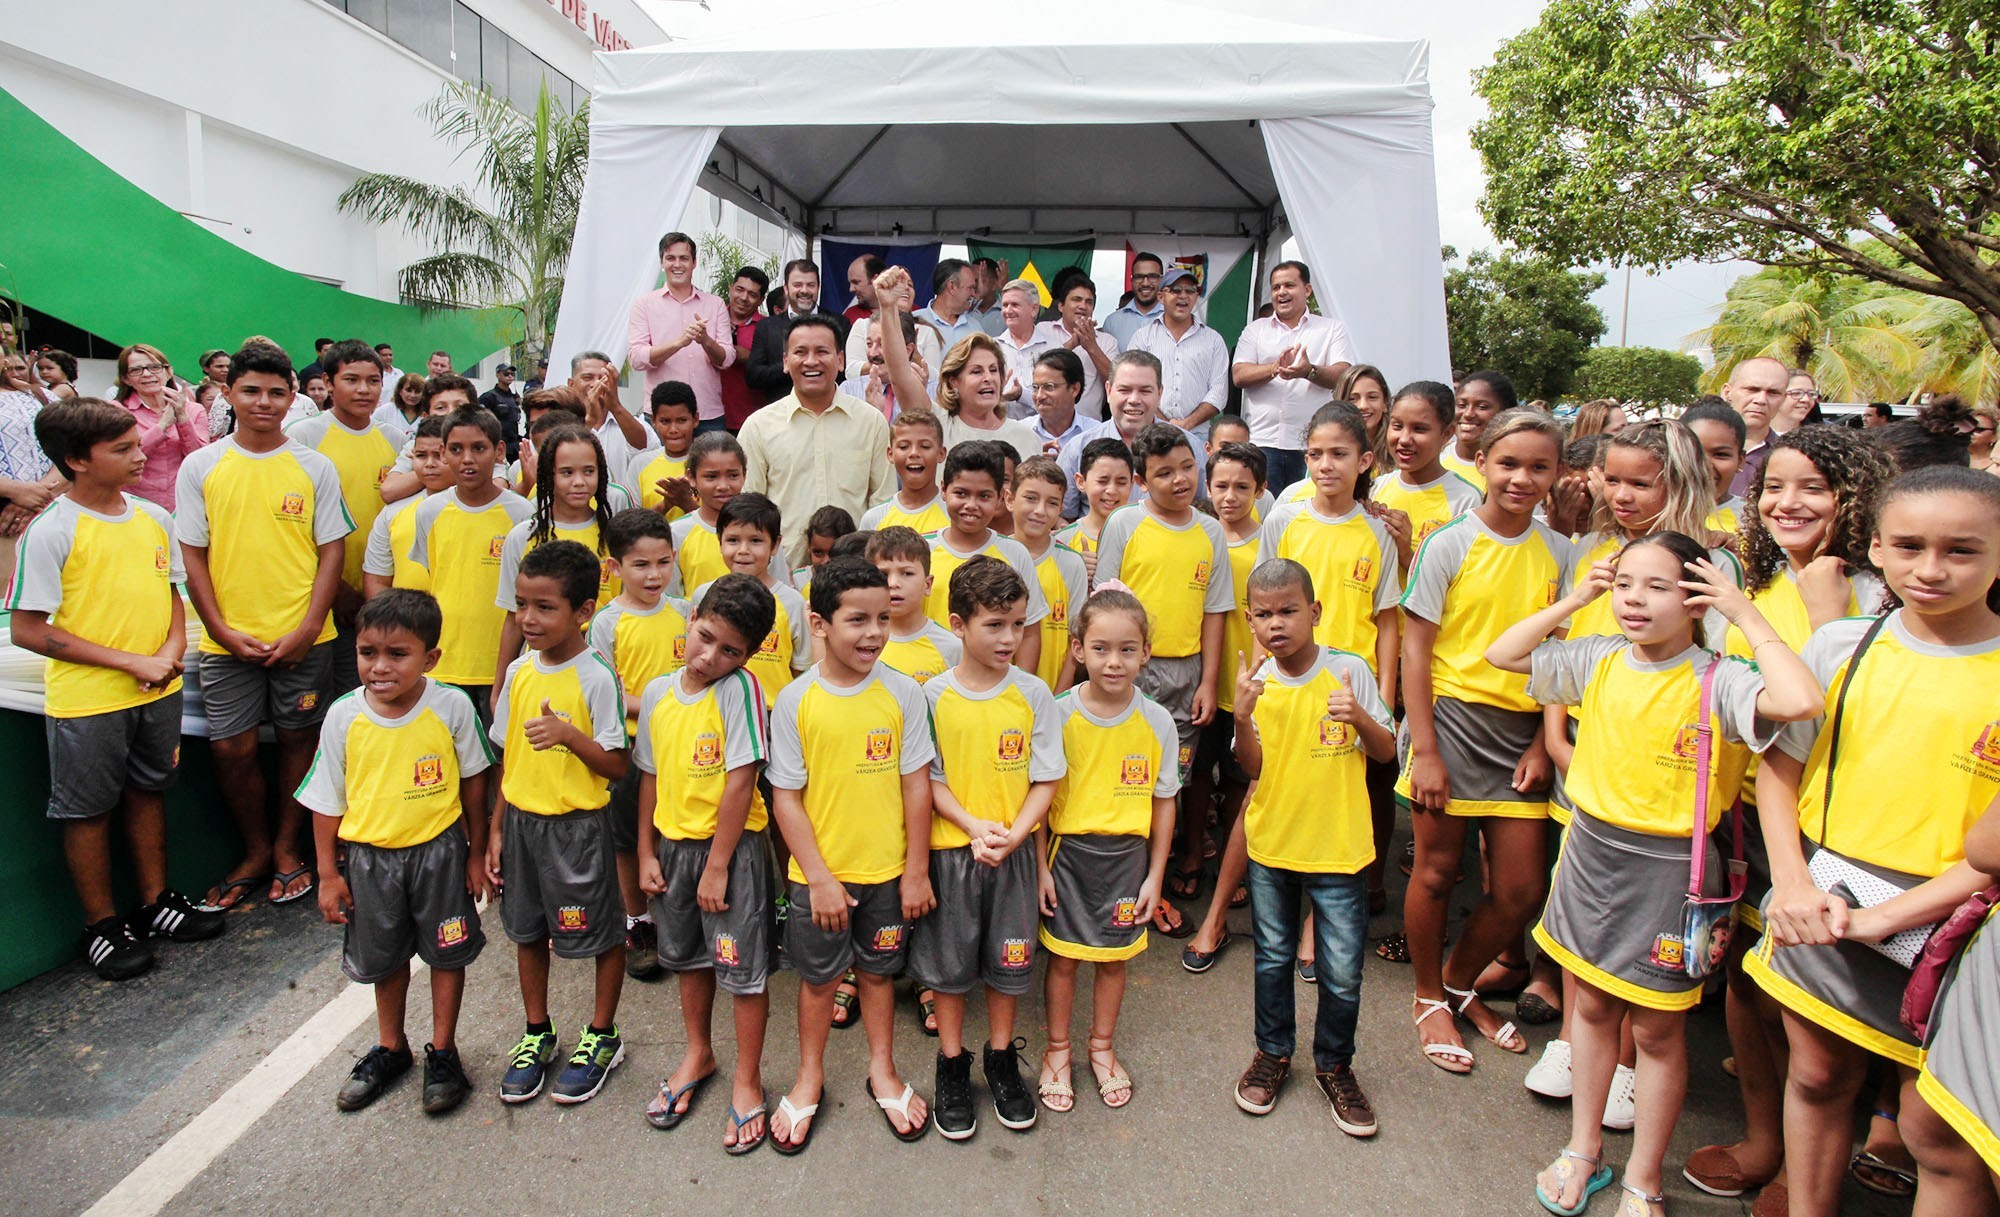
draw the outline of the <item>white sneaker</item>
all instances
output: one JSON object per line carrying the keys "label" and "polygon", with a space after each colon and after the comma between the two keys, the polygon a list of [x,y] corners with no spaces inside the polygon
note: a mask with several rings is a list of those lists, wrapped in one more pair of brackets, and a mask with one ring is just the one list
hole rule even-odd
{"label": "white sneaker", "polygon": [[1573,1092],[1571,1045],[1565,1040],[1558,1038],[1550,1041],[1536,1064],[1527,1073],[1523,1083],[1530,1091],[1552,1099],[1569,1099]]}
{"label": "white sneaker", "polygon": [[1630,1067],[1621,1064],[1616,1067],[1608,1096],[1602,1123],[1605,1128],[1617,1131],[1630,1131],[1636,1123],[1635,1097],[1636,1079],[1635,1071]]}

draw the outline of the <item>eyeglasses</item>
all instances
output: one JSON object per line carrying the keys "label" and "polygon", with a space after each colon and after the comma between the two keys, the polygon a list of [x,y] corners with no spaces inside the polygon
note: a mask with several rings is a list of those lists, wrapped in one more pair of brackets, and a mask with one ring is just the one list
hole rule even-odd
{"label": "eyeglasses", "polygon": [[1786,391],[1786,396],[1795,399],[1817,399],[1819,395],[1816,389],[1794,389]]}
{"label": "eyeglasses", "polygon": [[129,376],[159,374],[165,372],[167,366],[157,363],[129,364],[125,372]]}

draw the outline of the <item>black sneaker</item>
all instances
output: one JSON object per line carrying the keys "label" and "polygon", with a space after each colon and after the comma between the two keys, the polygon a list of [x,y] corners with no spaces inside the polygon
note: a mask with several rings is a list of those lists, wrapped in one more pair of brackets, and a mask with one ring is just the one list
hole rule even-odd
{"label": "black sneaker", "polygon": [[135,934],[125,920],[114,916],[86,927],[84,953],[96,974],[103,979],[113,981],[127,980],[143,974],[153,966],[154,958],[151,952]]}
{"label": "black sneaker", "polygon": [[393,1050],[378,1044],[356,1062],[348,1078],[336,1095],[336,1107],[343,1111],[358,1111],[371,1104],[395,1081],[412,1068],[414,1059],[410,1049]]}
{"label": "black sneaker", "polygon": [[154,937],[163,937],[175,942],[203,941],[219,936],[225,929],[225,914],[218,912],[205,912],[197,909],[187,897],[171,889],[163,889],[156,901],[137,909],[130,922],[137,933]]}
{"label": "black sneaker", "polygon": [[456,1049],[439,1050],[428,1044],[425,1048],[425,1059],[422,1106],[427,1115],[441,1115],[452,1111],[466,1099],[472,1088]]}
{"label": "black sneaker", "polygon": [[641,920],[628,926],[625,942],[625,971],[630,978],[641,980],[651,980],[661,975],[664,970],[658,958],[658,945],[657,928],[651,920]]}
{"label": "black sneaker", "polygon": [[1005,1049],[985,1048],[983,1055],[983,1070],[994,1104],[997,1119],[1004,1127],[1017,1132],[1028,1130],[1035,1125],[1037,1116],[1036,1104],[1020,1072],[1020,1053],[1026,1046],[1026,1040],[1017,1038]]}
{"label": "black sneaker", "polygon": [[940,1133],[949,1140],[962,1141],[971,1138],[976,1131],[976,1115],[971,1086],[971,1055],[962,1048],[956,1057],[948,1057],[940,1051],[936,1059],[936,1077],[933,1104],[933,1119]]}

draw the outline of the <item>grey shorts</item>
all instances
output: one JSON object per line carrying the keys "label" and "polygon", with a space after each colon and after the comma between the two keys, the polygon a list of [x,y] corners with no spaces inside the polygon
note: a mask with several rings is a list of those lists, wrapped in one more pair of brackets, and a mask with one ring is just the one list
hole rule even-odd
{"label": "grey shorts", "polygon": [[834,933],[822,930],[812,921],[810,888],[804,883],[788,883],[789,912],[784,941],[789,963],[807,985],[824,985],[840,978],[850,968],[874,975],[893,976],[903,970],[911,933],[902,915],[900,879],[871,884],[845,883],[844,887],[857,903],[848,910],[848,929]]}
{"label": "grey shorts", "polygon": [[763,832],[743,832],[730,858],[724,912],[710,913],[700,909],[695,895],[708,860],[712,839],[658,839],[656,854],[667,883],[666,893],[652,897],[650,905],[658,937],[658,959],[671,972],[714,970],[719,988],[736,996],[764,993],[771,968],[774,913],[772,871],[768,843]]}
{"label": "grey shorts", "polygon": [[45,726],[50,777],[50,797],[46,815],[52,820],[92,819],[116,809],[125,788],[156,793],[170,784],[179,760],[183,696],[179,690],[149,703],[107,713],[67,718],[46,717]]}
{"label": "grey shorts", "polygon": [[575,811],[559,816],[537,815],[507,804],[503,819],[503,926],[509,938],[520,945],[551,940],[555,955],[565,958],[594,958],[625,943],[624,910],[607,812],[603,808]]}
{"label": "grey shorts", "polygon": [[349,842],[343,871],[353,900],[345,933],[341,968],[356,983],[375,984],[398,970],[415,955],[435,970],[463,970],[477,958],[486,943],[474,899],[467,890],[468,843],[455,825],[428,842],[404,848],[385,848]]}
{"label": "grey shorts", "polygon": [[331,699],[328,690],[335,643],[316,643],[297,667],[266,667],[246,662],[232,655],[200,654],[199,669],[203,708],[212,739],[227,739],[269,724],[282,731],[308,731],[319,727]]}
{"label": "grey shorts", "polygon": [[1190,772],[1199,730],[1192,722],[1193,701],[1201,682],[1202,656],[1196,654],[1182,657],[1152,657],[1142,669],[1137,682],[1139,690],[1165,708],[1175,723],[1179,747],[1177,761],[1179,776],[1184,784]]}
{"label": "grey shorts", "polygon": [[930,852],[930,875],[938,906],[913,926],[909,960],[910,973],[924,986],[948,994],[966,994],[981,982],[995,992],[1017,997],[1031,988],[1038,920],[1036,868],[1031,847],[1018,848],[996,868],[974,861],[969,846]]}
{"label": "grey shorts", "polygon": [[636,764],[628,764],[626,774],[609,784],[609,801],[606,808],[611,818],[612,836],[615,848],[621,853],[636,851],[638,843],[638,795],[642,772]]}
{"label": "grey shorts", "polygon": [[1040,943],[1054,954],[1068,958],[1104,962],[1128,959],[1146,950],[1146,923],[1137,919],[1137,904],[1149,865],[1148,838],[1134,836],[1078,835],[1057,838],[1051,847],[1050,868],[1056,889],[1057,910],[1042,920]]}

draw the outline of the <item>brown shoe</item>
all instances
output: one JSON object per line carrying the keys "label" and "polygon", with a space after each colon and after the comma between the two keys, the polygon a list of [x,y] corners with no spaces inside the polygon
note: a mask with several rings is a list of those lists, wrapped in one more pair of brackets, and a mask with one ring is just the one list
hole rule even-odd
{"label": "brown shoe", "polygon": [[1241,1110],[1253,1115],[1262,1116],[1272,1111],[1291,1069],[1289,1058],[1278,1057],[1259,1049],[1235,1089],[1235,1101]]}
{"label": "brown shoe", "polygon": [[1789,1212],[1788,1186],[1784,1183],[1772,1181],[1762,1189],[1750,1208],[1751,1217],[1786,1217]]}
{"label": "brown shoe", "polygon": [[1722,1198],[1734,1198],[1765,1186],[1775,1177],[1776,1171],[1755,1175],[1742,1169],[1729,1146],[1717,1144],[1700,1147],[1687,1158],[1683,1173],[1684,1178],[1702,1191]]}
{"label": "brown shoe", "polygon": [[1332,1117],[1342,1132],[1357,1138],[1373,1137],[1378,1130],[1378,1123],[1370,1102],[1350,1066],[1342,1065],[1330,1070],[1316,1072],[1315,1080],[1331,1104]]}

